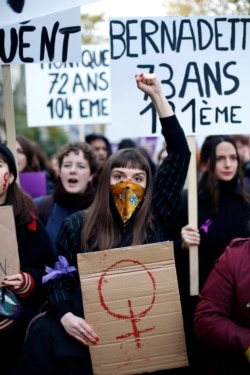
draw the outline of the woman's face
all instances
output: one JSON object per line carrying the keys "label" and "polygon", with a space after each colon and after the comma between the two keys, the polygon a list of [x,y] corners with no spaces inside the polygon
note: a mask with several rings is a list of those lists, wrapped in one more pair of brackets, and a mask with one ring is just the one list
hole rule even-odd
{"label": "woman's face", "polygon": [[92,146],[96,154],[98,161],[100,167],[103,167],[106,162],[108,158],[108,151],[107,146],[104,140],[100,139],[96,139],[91,142],[91,146]]}
{"label": "woman's face", "polygon": [[16,141],[16,148],[17,164],[19,172],[23,172],[26,169],[27,165],[27,158],[24,152],[22,147],[18,141]]}
{"label": "woman's face", "polygon": [[60,176],[64,189],[68,192],[74,194],[80,193],[84,193],[86,189],[88,184],[93,178],[88,161],[86,160],[84,155],[81,150],[77,155],[75,152],[71,151],[69,154],[64,156],[62,164],[60,171]]}
{"label": "woman's face", "polygon": [[147,176],[145,171],[140,169],[124,168],[113,168],[111,172],[110,184],[113,185],[121,181],[129,180],[140,185],[141,186],[145,189],[146,188],[147,180]]}
{"label": "woman's face", "polygon": [[215,172],[218,179],[224,181],[228,181],[232,180],[235,175],[237,171],[238,165],[237,155],[236,151],[234,147],[231,143],[224,141],[220,143],[219,143],[216,148],[216,163]]}
{"label": "woman's face", "polygon": [[9,184],[13,182],[14,178],[13,174],[9,172],[8,164],[1,159],[1,156],[0,158],[0,204],[4,204],[6,199],[7,193],[8,188]]}

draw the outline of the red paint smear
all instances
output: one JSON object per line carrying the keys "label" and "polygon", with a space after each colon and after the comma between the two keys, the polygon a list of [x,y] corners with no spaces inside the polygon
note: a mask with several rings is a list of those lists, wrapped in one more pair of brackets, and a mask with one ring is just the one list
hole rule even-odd
{"label": "red paint smear", "polygon": [[3,192],[6,188],[7,186],[8,177],[9,173],[7,171],[4,175],[4,183],[2,188]]}

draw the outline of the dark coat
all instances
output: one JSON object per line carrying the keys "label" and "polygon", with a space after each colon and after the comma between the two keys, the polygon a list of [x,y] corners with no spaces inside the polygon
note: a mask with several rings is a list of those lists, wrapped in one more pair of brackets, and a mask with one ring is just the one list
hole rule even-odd
{"label": "dark coat", "polygon": [[[232,239],[239,237],[245,237],[250,235],[249,218],[250,220],[250,204],[245,201],[241,192],[239,180],[237,176],[232,181],[220,183],[220,197],[216,213],[212,215],[209,211],[210,203],[210,196],[208,190],[204,189],[198,193],[198,227],[200,234],[199,257],[199,281],[200,291],[204,284],[216,261],[223,252]],[[182,227],[188,223],[187,208],[187,191],[183,191],[182,200]]]}
{"label": "dark coat", "polygon": [[197,336],[201,341],[206,343],[211,348],[217,352],[216,361],[214,361],[212,374],[224,373],[237,375],[250,374],[250,366],[244,356],[244,351],[250,346],[250,290],[249,286],[250,264],[250,238],[246,239],[236,239],[231,242],[216,264],[200,294],[194,321],[194,329]]}
{"label": "dark coat", "polygon": [[33,277],[35,287],[31,295],[22,299],[23,311],[22,315],[17,321],[15,325],[0,333],[1,355],[2,358],[8,358],[11,354],[11,361],[6,367],[4,371],[6,375],[11,374],[11,368],[15,365],[17,357],[22,347],[27,327],[31,319],[39,312],[41,307],[46,302],[46,295],[44,286],[42,284],[42,277],[45,273],[45,264],[53,265],[54,259],[51,243],[43,224],[38,219],[35,226],[29,227],[29,223],[16,224],[16,231],[21,271],[29,273]]}
{"label": "dark coat", "polygon": [[[200,245],[198,250],[199,262],[199,288],[201,289],[219,257],[233,238],[240,237],[244,237],[250,234],[249,229],[250,205],[245,201],[241,192],[237,175],[231,182],[221,182],[220,187],[220,197],[216,214],[210,214],[210,196],[208,190],[204,189],[198,192],[198,227],[200,234]],[[181,267],[178,271],[182,278],[180,294],[182,304],[188,354],[190,363],[194,371],[205,374],[207,366],[206,360],[207,350],[194,338],[193,325],[194,314],[197,302],[198,296],[190,296],[189,287],[190,283],[189,272],[189,251],[184,248]],[[187,191],[183,191],[182,196],[182,220],[180,228],[188,223],[187,212]],[[211,355],[211,349],[208,354]]]}

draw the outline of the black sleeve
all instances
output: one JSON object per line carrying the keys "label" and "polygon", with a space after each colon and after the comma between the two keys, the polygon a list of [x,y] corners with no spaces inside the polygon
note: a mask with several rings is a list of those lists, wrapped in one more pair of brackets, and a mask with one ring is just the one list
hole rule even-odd
{"label": "black sleeve", "polygon": [[184,154],[190,154],[190,153],[186,137],[182,128],[176,116],[174,115],[172,116],[160,119],[160,120],[162,127],[162,133],[165,139],[167,146],[167,148],[168,152],[173,151]]}
{"label": "black sleeve", "polygon": [[32,293],[23,300],[23,303],[26,307],[26,311],[37,311],[46,301],[47,287],[42,284],[42,277],[46,274],[45,269],[46,265],[53,266],[55,260],[51,242],[46,230],[40,220],[36,220],[36,225],[30,228],[28,223],[24,223],[16,225],[16,230],[20,263],[20,268],[22,272],[25,272],[31,275],[34,281],[34,289]]}
{"label": "black sleeve", "polygon": [[167,239],[173,236],[174,231],[178,229],[173,227],[177,216],[180,212],[181,195],[186,179],[191,155],[185,135],[175,115],[161,119],[162,125],[162,132],[165,138],[167,145],[167,156],[163,161],[157,173],[154,184],[153,195],[154,215],[158,228],[160,228],[163,238]]}

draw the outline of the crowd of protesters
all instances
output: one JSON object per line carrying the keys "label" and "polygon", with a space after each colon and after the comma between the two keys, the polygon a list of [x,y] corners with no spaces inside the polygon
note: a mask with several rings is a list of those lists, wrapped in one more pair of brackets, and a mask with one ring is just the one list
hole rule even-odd
{"label": "crowd of protesters", "polygon": [[[162,92],[161,86],[156,76],[137,74],[135,79],[138,89],[149,96],[158,114],[161,123],[165,146],[158,152],[156,161],[130,138],[121,140],[118,151],[112,153],[111,143],[103,134],[87,134],[85,141],[70,142],[60,147],[53,157],[56,162],[56,171],[41,146],[21,135],[17,135],[15,154],[6,145],[0,142],[0,206],[12,205],[14,217],[21,271],[13,275],[6,275],[1,281],[1,288],[10,288],[21,302],[22,310],[18,318],[0,318],[0,336],[3,359],[11,353],[12,360],[5,374],[10,375],[49,375],[56,374],[93,375],[89,345],[98,345],[99,339],[98,333],[85,321],[80,291],[79,275],[77,269],[77,253],[94,251],[173,240],[189,367],[155,372],[161,374],[218,374],[224,371],[229,374],[244,374],[250,372],[250,294],[249,290],[250,224],[250,183],[248,171],[250,160],[249,137],[244,135],[211,135],[205,138],[197,158],[197,225],[188,223],[188,189],[185,185],[189,165],[190,153],[185,135],[170,105]],[[45,171],[46,189],[44,196],[34,197],[24,191],[18,182],[18,173]],[[190,246],[198,246],[199,292],[198,296],[190,296],[189,251]],[[59,272],[64,266],[69,272]]]}

